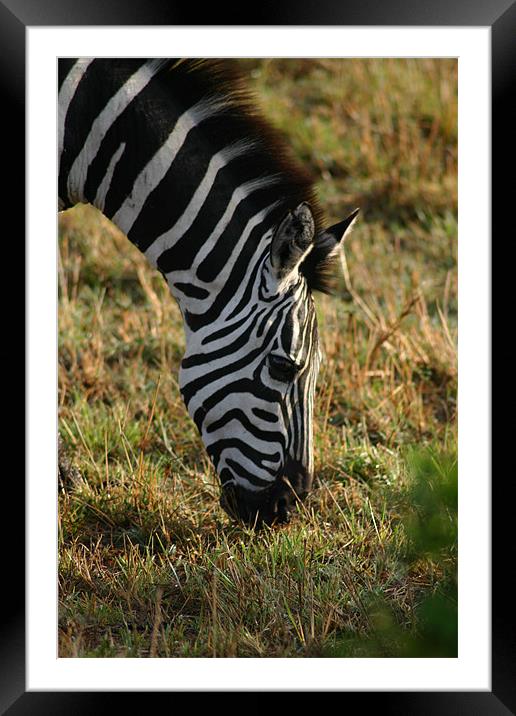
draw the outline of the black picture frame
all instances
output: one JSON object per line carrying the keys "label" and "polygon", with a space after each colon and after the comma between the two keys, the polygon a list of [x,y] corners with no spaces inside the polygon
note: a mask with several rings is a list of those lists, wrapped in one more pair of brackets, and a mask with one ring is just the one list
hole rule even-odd
{"label": "black picture frame", "polygon": [[[319,0],[317,4],[290,0],[281,4],[261,3],[253,9],[248,2],[226,13],[220,4],[202,4],[203,25],[245,25],[478,26],[491,27],[492,55],[492,237],[491,252],[494,259],[494,236],[500,234],[504,209],[512,205],[514,180],[506,180],[504,169],[514,153],[515,103],[509,89],[516,62],[516,0],[390,0],[373,3],[362,0],[351,0],[338,4],[329,0]],[[27,26],[127,25],[198,25],[199,9],[169,0],[133,0],[131,4],[117,0],[48,0],[0,0],[0,76],[4,145],[16,148],[14,158],[8,161],[4,152],[4,199],[9,215],[16,217],[15,227],[4,240],[4,264],[19,273],[25,264],[24,224],[25,208],[25,46]],[[384,713],[409,714],[516,714],[516,646],[511,588],[507,582],[511,542],[505,539],[504,525],[511,524],[510,474],[502,470],[498,479],[493,466],[492,475],[492,691],[459,692],[345,692],[343,705],[349,709],[351,699],[358,701],[360,710],[378,707]],[[120,699],[121,693],[75,692],[25,692],[25,578],[23,529],[25,497],[23,445],[18,446],[13,465],[4,474],[4,496],[10,517],[16,516],[19,527],[5,529],[3,537],[4,574],[2,624],[0,639],[0,712],[15,716],[22,714],[87,714],[115,708],[114,699]],[[16,350],[3,350],[4,373],[17,390],[8,406],[24,406],[25,371],[19,347],[25,345],[25,299],[18,301],[18,311],[4,310],[4,333]],[[491,312],[493,337],[503,304],[499,289],[504,282],[493,283]],[[10,415],[9,453],[22,439],[21,420]],[[497,454],[509,434],[510,425],[492,434],[492,455]],[[134,707],[141,694],[130,693]],[[170,701],[175,694],[161,693]]]}

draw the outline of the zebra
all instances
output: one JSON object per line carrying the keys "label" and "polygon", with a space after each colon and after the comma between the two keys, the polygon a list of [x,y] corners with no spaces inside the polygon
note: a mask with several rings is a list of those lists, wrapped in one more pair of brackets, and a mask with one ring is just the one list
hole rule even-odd
{"label": "zebra", "polygon": [[314,471],[312,422],[316,381],[321,359],[313,292],[331,290],[331,276],[341,243],[356,219],[358,210],[330,228],[322,228],[323,219],[311,178],[293,159],[284,138],[265,121],[235,64],[229,60],[61,58],[58,63],[58,210],[90,202],[114,223],[164,277],[182,315],[186,346],[179,372],[180,393],[220,479],[220,506],[233,518],[254,526],[287,522],[297,501],[303,501],[312,488]]}

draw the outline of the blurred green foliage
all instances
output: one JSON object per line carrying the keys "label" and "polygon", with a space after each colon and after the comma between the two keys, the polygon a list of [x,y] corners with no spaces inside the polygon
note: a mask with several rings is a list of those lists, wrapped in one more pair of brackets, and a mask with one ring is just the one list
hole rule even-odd
{"label": "blurred green foliage", "polygon": [[364,604],[370,629],[368,636],[346,632],[339,634],[324,655],[330,657],[457,657],[458,630],[457,591],[457,532],[458,476],[456,451],[447,452],[427,448],[412,450],[405,459],[411,480],[403,497],[401,521],[406,538],[405,563],[407,571],[417,571],[425,562],[439,577],[436,587],[423,589],[414,599],[414,606],[409,630],[400,622],[386,598],[377,594],[371,594]]}

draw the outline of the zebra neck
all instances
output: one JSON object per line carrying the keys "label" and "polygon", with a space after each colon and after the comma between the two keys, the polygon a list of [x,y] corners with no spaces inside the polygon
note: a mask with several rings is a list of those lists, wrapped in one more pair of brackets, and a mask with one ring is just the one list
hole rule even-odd
{"label": "zebra neck", "polygon": [[[170,201],[163,205],[147,218],[143,235],[134,206],[142,206],[149,199],[133,201],[134,191],[110,218],[144,254],[152,266],[161,272],[179,305],[188,330],[195,332],[207,325],[234,318],[244,309],[256,289],[261,267],[269,253],[272,235],[272,219],[281,202],[270,193],[278,180],[276,176],[262,177],[238,185],[238,176],[233,180],[229,171],[223,185],[217,188],[218,177],[236,151],[234,146],[227,152],[221,152],[210,160],[208,167],[181,214],[174,212],[175,186],[170,184]],[[148,173],[147,184],[156,187],[160,180]],[[100,202],[96,208],[106,211]]]}
{"label": "zebra neck", "polygon": [[[137,179],[121,205],[111,216],[102,202],[95,198],[93,203],[111,219],[145,255],[151,265],[162,273],[184,313],[203,313],[222,295],[228,297],[235,294],[252,279],[254,265],[271,239],[270,227],[281,203],[275,190],[281,179],[276,175],[262,176],[243,181],[238,162],[253,164],[252,146],[248,140],[237,140],[208,158],[206,148],[198,161],[194,155],[189,163],[189,175],[181,175],[181,165],[174,171],[177,146],[167,152],[160,150],[161,157],[154,156]],[[177,125],[193,123],[193,118],[179,119],[173,133],[179,132]],[[126,149],[121,145],[112,158],[113,165]],[[169,167],[166,177],[162,177],[163,164]],[[189,151],[195,155],[200,151],[194,146]],[[181,186],[181,177],[188,188]],[[153,195],[159,193],[159,203]]]}
{"label": "zebra neck", "polygon": [[67,207],[79,202],[90,202],[115,223],[166,278],[192,332],[223,315],[241,293],[249,299],[258,264],[270,240],[271,228],[288,208],[311,198],[309,180],[286,160],[282,146],[266,126],[251,113],[240,89],[204,63],[154,60],[97,60],[60,60],[59,121],[59,144],[60,154],[59,195]]}

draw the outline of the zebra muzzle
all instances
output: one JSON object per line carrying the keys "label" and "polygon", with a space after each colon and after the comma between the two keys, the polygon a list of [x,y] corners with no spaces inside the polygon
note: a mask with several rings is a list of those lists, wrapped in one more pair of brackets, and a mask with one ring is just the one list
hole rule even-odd
{"label": "zebra muzzle", "polygon": [[220,504],[230,517],[255,527],[278,525],[288,523],[297,503],[303,501],[308,493],[312,482],[311,478],[300,465],[296,465],[294,469],[284,471],[271,486],[258,492],[247,490],[240,485],[230,484],[223,488],[220,500]]}

